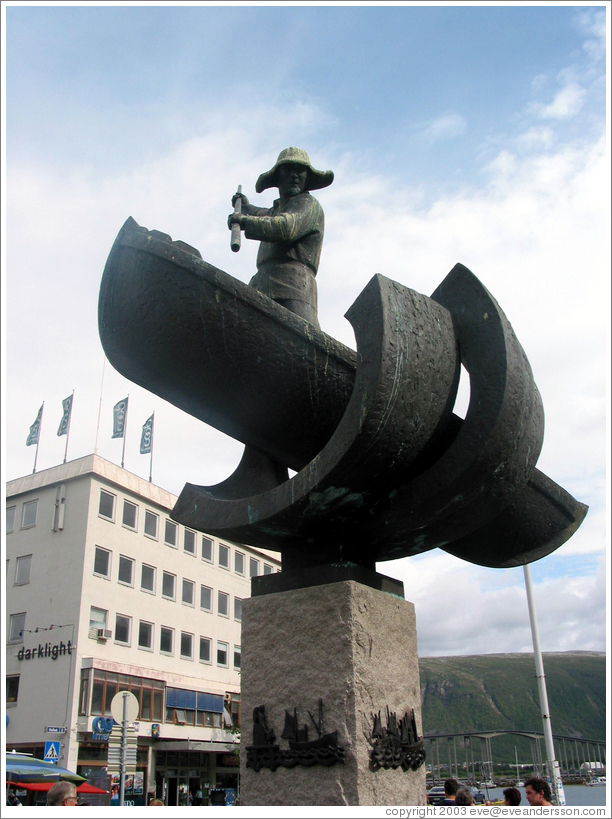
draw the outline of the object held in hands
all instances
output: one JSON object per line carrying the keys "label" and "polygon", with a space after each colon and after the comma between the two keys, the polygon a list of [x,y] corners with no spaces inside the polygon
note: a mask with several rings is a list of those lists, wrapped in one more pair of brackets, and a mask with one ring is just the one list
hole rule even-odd
{"label": "object held in hands", "polygon": [[[231,232],[231,250],[235,252],[239,251],[241,246],[241,233],[240,224],[237,222],[232,225]],[[237,189],[237,198],[234,207],[234,212],[240,215],[242,208],[242,197],[241,199],[242,188],[240,184]]]}

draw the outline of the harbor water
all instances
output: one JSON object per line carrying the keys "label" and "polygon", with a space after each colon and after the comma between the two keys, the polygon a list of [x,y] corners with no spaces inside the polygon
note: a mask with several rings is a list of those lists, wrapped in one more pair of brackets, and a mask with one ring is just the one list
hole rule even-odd
{"label": "harbor water", "polygon": [[[583,785],[567,785],[563,787],[567,806],[583,807],[584,806],[606,806],[606,799],[607,787],[591,787]],[[480,788],[481,792],[485,794],[485,798],[490,801],[503,800],[503,788],[490,788],[490,789]],[[529,804],[525,798],[525,788],[519,788],[522,797],[521,806],[529,807]]]}

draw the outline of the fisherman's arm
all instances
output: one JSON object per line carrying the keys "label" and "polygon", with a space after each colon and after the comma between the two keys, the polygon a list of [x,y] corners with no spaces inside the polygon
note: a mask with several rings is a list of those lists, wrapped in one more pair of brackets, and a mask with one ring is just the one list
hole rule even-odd
{"label": "fisherman's arm", "polygon": [[305,201],[289,201],[286,211],[275,215],[258,216],[250,213],[241,215],[240,224],[248,239],[257,239],[267,242],[276,242],[291,243],[305,236],[322,230],[323,224],[323,212],[319,203],[314,198],[310,197]]}
{"label": "fisherman's arm", "polygon": [[232,206],[235,206],[239,198],[241,201],[241,212],[232,212],[228,217],[228,228],[231,230],[233,224],[238,223],[242,229],[241,217],[245,215],[250,215],[260,217],[268,215],[272,212],[271,209],[258,207],[250,204],[248,198],[243,193],[236,193],[232,198]]}

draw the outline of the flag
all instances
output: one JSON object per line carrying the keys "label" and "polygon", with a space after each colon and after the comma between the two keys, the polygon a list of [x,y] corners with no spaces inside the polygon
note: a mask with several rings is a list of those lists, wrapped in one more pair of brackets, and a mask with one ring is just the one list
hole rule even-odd
{"label": "flag", "polygon": [[39,439],[39,434],[41,422],[42,417],[43,405],[41,405],[36,418],[35,422],[30,426],[30,430],[26,442],[26,446],[37,444]]}
{"label": "flag", "polygon": [[128,401],[128,396],[127,398],[118,402],[113,409],[113,431],[112,438],[122,438],[124,435],[125,421],[127,413]]}
{"label": "flag", "polygon": [[57,432],[57,436],[67,435],[71,414],[73,395],[72,395],[62,401],[63,415]]}
{"label": "flag", "polygon": [[153,428],[154,413],[145,423],[142,428],[142,432],[140,446],[140,454],[145,454],[150,453],[152,448]]}

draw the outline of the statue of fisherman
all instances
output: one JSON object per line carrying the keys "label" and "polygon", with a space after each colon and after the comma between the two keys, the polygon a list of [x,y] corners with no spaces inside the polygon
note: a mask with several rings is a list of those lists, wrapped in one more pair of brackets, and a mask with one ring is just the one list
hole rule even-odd
{"label": "statue of fisherman", "polygon": [[238,225],[248,239],[257,239],[261,242],[257,257],[257,272],[248,284],[314,325],[318,328],[316,276],[319,264],[324,231],[324,214],[321,205],[308,191],[329,187],[334,177],[333,171],[317,171],[311,164],[308,154],[300,148],[290,147],[281,152],[273,168],[259,177],[255,187],[258,194],[270,187],[278,187],[280,196],[269,209],[251,205],[245,195],[239,192],[232,199],[235,210],[228,218],[228,228]]}

